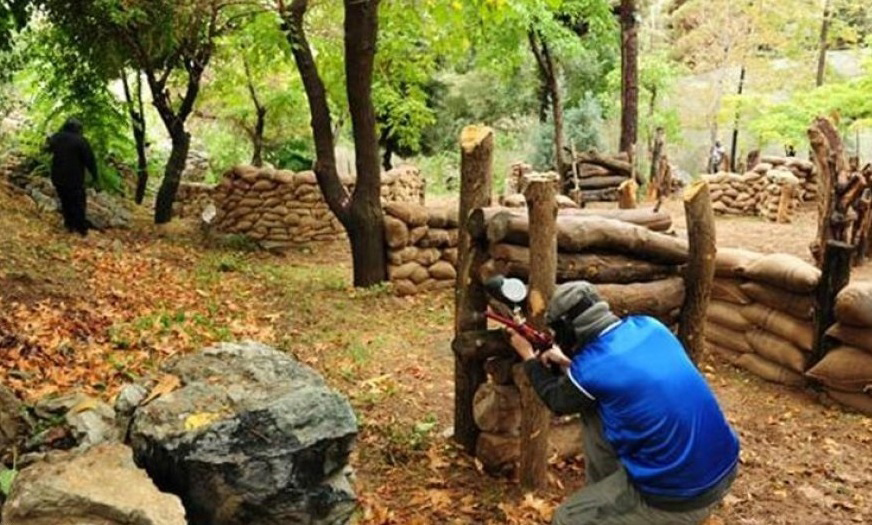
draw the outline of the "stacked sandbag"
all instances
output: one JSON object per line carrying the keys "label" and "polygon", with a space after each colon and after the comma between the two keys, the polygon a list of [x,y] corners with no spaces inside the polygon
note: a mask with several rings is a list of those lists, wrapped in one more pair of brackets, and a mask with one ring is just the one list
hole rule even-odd
{"label": "stacked sandbag", "polygon": [[173,204],[173,216],[179,218],[200,217],[203,212],[209,205],[214,203],[213,192],[216,190],[214,185],[202,183],[190,183],[182,182],[179,186],[175,200]]}
{"label": "stacked sandbag", "polygon": [[743,250],[722,248],[718,250],[715,279],[706,320],[706,340],[709,348],[731,362],[767,380],[791,386],[802,386],[805,382],[803,374],[808,366],[813,340],[812,320],[814,303],[813,296],[821,273],[817,268],[793,256],[782,254],[764,255]]}
{"label": "stacked sandbag", "polygon": [[760,209],[760,214],[772,222],[780,221],[789,223],[793,213],[798,207],[801,202],[801,182],[793,173],[785,169],[775,168],[767,172],[765,191],[762,195],[762,203]]}
{"label": "stacked sandbag", "polygon": [[410,165],[403,165],[381,174],[381,200],[383,203],[392,202],[409,202],[424,205],[425,199],[425,181],[418,168]]}
{"label": "stacked sandbag", "polygon": [[[217,231],[245,235],[257,241],[266,248],[280,250],[302,243],[340,239],[345,236],[343,227],[329,209],[323,198],[314,173],[310,171],[297,173],[289,171],[247,166],[238,166],[229,171],[215,189],[213,194],[217,210],[215,221]],[[353,181],[342,178],[343,185],[350,188]]]}
{"label": "stacked sandbag", "polygon": [[[558,216],[557,227],[558,248],[557,265],[557,283],[584,279],[598,285],[599,292],[607,300],[618,315],[643,314],[658,318],[668,326],[673,327],[677,321],[684,298],[685,290],[681,269],[688,259],[687,242],[640,225],[611,218],[567,212]],[[493,215],[486,240],[489,258],[482,267],[483,278],[498,274],[528,280],[530,264],[527,216],[510,210]]]}
{"label": "stacked sandbag", "polygon": [[457,210],[429,209],[418,204],[393,202],[384,204],[385,233],[388,250],[388,276],[398,295],[405,296],[436,289],[454,288],[456,277],[458,230]]}
{"label": "stacked sandbag", "polygon": [[827,335],[839,345],[828,352],[820,362],[807,372],[807,376],[820,382],[825,386],[830,397],[841,403],[867,415],[872,416],[872,282],[855,282],[846,287],[837,297],[835,312],[837,323],[827,331]]}
{"label": "stacked sandbag", "polygon": [[763,156],[753,170],[759,173],[766,173],[770,170],[775,169],[785,170],[791,172],[799,181],[799,197],[802,202],[816,202],[818,193],[818,177],[814,163],[808,160],[792,157]]}
{"label": "stacked sandbag", "polygon": [[756,215],[761,193],[765,187],[766,183],[764,174],[753,172],[742,175],[722,172],[714,175],[705,175],[701,177],[708,182],[711,196],[713,211],[717,214],[741,215],[750,216]]}

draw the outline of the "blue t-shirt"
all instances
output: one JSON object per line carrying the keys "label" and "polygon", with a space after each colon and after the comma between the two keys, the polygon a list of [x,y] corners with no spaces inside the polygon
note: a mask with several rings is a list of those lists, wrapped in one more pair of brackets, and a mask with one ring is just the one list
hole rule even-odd
{"label": "blue t-shirt", "polygon": [[698,496],[714,486],[732,471],[738,459],[739,441],[726,420],[710,388],[688,357],[682,345],[664,325],[651,317],[636,316],[628,318],[581,349],[573,359],[569,371],[569,378],[583,393],[597,402],[606,440],[612,445],[634,483],[641,492],[663,497],[680,499]]}

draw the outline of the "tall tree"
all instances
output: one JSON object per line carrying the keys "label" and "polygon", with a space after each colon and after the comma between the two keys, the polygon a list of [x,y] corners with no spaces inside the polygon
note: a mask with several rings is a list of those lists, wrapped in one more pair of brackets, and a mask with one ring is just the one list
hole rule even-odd
{"label": "tall tree", "polygon": [[189,152],[191,138],[186,126],[199,94],[203,76],[213,54],[216,38],[233,27],[238,17],[250,11],[250,2],[243,0],[43,0],[53,23],[65,28],[68,34],[82,36],[75,41],[94,54],[101,49],[101,42],[126,56],[133,68],[142,72],[151,91],[153,104],[171,140],[171,150],[155,205],[155,223],[168,223],[172,217],[172,207]]}
{"label": "tall tree", "polygon": [[619,149],[623,152],[630,152],[635,148],[638,138],[638,97],[639,93],[638,72],[638,25],[636,0],[621,0],[620,9],[622,71],[621,96],[622,103],[621,110],[621,132]]}
{"label": "tall tree", "polygon": [[564,122],[564,114],[561,90],[559,85],[557,65],[547,41],[539,30],[532,27],[528,29],[528,37],[531,49],[536,59],[539,73],[544,81],[544,87],[548,98],[551,102],[551,112],[554,128],[554,136],[555,162],[558,173],[563,176],[571,169],[571,165],[567,158]]}
{"label": "tall tree", "polygon": [[822,86],[824,82],[826,63],[826,56],[828,49],[828,36],[830,25],[831,14],[830,7],[830,0],[824,0],[823,15],[821,24],[820,39],[817,65],[816,80],[816,86]]}
{"label": "tall tree", "polygon": [[309,102],[316,153],[315,173],[320,188],[329,207],[346,229],[351,244],[355,286],[364,287],[384,281],[387,277],[387,265],[384,243],[383,215],[380,200],[381,175],[375,110],[372,101],[372,80],[378,30],[378,0],[344,0],[345,21],[344,26],[346,90],[355,147],[355,160],[357,179],[353,192],[350,196],[338,177],[334,149],[334,136],[326,90],[307,39],[304,23],[309,0],[293,0],[290,4],[277,0],[277,8],[286,25],[288,38]]}
{"label": "tall tree", "polygon": [[137,204],[142,204],[144,199],[148,181],[148,163],[146,151],[147,143],[146,125],[143,93],[142,76],[138,70],[135,74],[135,79],[132,90],[126,70],[122,70],[121,77],[127,109],[131,125],[137,156],[137,181],[134,199]]}

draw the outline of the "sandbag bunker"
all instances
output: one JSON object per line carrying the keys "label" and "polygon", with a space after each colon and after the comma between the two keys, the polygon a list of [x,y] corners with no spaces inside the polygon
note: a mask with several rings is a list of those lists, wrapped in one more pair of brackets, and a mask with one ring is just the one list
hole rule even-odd
{"label": "sandbag bunker", "polygon": [[867,415],[872,415],[872,283],[856,282],[843,289],[837,297],[835,313],[838,322],[828,330],[824,348],[829,349],[819,362],[813,363],[815,293],[822,273],[817,268],[793,256],[782,254],[765,255],[744,250],[723,248],[718,251],[715,279],[707,315],[706,337],[708,348],[734,364],[766,380],[794,387],[803,387],[813,380],[823,385],[828,395],[836,401]]}

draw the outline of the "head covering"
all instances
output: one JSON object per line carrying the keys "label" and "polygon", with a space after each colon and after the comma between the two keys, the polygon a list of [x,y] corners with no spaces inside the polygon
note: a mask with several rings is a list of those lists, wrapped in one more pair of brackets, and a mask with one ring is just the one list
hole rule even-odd
{"label": "head covering", "polygon": [[[620,320],[611,311],[608,303],[600,297],[594,285],[585,281],[574,281],[558,286],[550,302],[545,315],[546,321],[551,327],[564,318],[567,327],[571,327],[573,338],[572,344],[575,348],[561,348],[565,351],[572,352],[581,348],[594,339],[605,329]],[[561,334],[557,334],[558,343],[563,347],[567,341],[559,341]]]}
{"label": "head covering", "polygon": [[81,134],[83,129],[82,123],[78,119],[72,118],[68,118],[61,128],[61,132],[65,132],[77,134]]}

